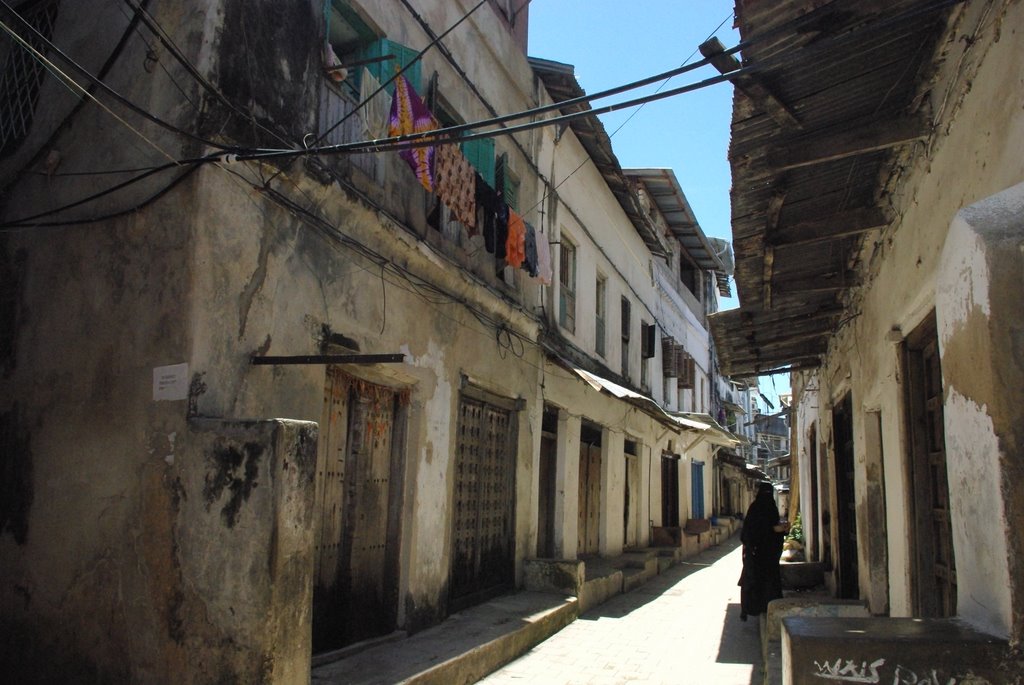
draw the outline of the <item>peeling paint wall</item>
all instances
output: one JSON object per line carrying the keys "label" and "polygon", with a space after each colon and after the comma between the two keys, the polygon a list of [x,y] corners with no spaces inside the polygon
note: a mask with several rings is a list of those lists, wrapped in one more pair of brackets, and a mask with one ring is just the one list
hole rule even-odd
{"label": "peeling paint wall", "polygon": [[1024,635],[1024,589],[1018,580],[1024,565],[1022,539],[1017,522],[1022,511],[1020,491],[1022,472],[1018,459],[1024,440],[1020,419],[1019,390],[1024,380],[1024,324],[1024,311],[1013,289],[1024,277],[1024,182],[963,209],[953,221],[944,251],[937,295],[940,346],[942,350],[945,393],[947,449],[951,457],[949,469],[951,497],[954,505],[953,534],[957,548],[971,551],[958,560],[958,613],[980,626],[999,634]]}
{"label": "peeling paint wall", "polygon": [[[862,521],[869,521],[873,460],[866,459],[864,413],[878,412],[887,539],[888,610],[893,616],[913,613],[910,514],[904,394],[906,379],[901,378],[900,343],[935,309],[938,320],[945,399],[945,433],[959,591],[958,614],[998,634],[1020,637],[1022,548],[1013,522],[1019,520],[1019,492],[1024,482],[1005,449],[1018,443],[1019,408],[1020,370],[1024,363],[1015,322],[1021,319],[1017,295],[1021,280],[1019,238],[1003,235],[997,248],[988,239],[958,226],[972,223],[977,210],[968,208],[1024,180],[1024,80],[1018,67],[1024,60],[1024,7],[1018,2],[992,2],[964,5],[929,94],[938,131],[927,147],[919,146],[902,159],[892,198],[897,219],[892,227],[867,239],[860,257],[865,283],[852,304],[851,315],[835,336],[821,371],[803,374],[799,383],[819,390],[799,396],[797,435],[805,435],[814,421],[820,442],[832,435],[827,408],[849,387],[854,397],[854,441],[857,446],[856,500]],[[859,527],[861,597],[871,597],[872,612],[885,607],[870,585],[881,578],[869,552],[871,531]],[[810,477],[806,462],[800,463],[802,484]],[[802,488],[803,507],[809,506],[807,488]],[[827,484],[823,484],[818,497],[825,502]]]}

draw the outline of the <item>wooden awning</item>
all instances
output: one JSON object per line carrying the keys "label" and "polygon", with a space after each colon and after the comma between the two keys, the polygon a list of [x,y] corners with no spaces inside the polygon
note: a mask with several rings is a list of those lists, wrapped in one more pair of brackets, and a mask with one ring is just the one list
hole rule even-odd
{"label": "wooden awning", "polygon": [[[953,6],[928,0],[834,0],[830,2],[737,0],[736,9],[741,38],[751,44],[742,50],[742,67],[756,67],[736,79],[729,159],[732,171],[731,203],[735,275],[740,308],[711,315],[710,324],[723,374],[740,377],[818,366],[834,332],[843,323],[851,293],[860,285],[862,245],[894,219],[886,210],[887,182],[907,147],[931,135],[920,105],[938,41],[946,29]],[[730,57],[720,56],[714,64],[725,73],[741,65]],[[701,46],[710,58],[723,50],[715,40]]]}

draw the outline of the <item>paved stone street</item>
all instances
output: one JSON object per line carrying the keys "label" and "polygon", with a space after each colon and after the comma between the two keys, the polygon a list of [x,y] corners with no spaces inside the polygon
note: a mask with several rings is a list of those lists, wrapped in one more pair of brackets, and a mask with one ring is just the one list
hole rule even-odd
{"label": "paved stone street", "polygon": [[631,593],[620,595],[579,617],[576,621],[517,660],[479,682],[486,685],[502,685],[526,683],[588,685],[612,685],[620,683],[746,685],[762,682],[758,620],[739,621],[739,589],[736,584],[742,566],[738,535],[728,541],[670,569]]}

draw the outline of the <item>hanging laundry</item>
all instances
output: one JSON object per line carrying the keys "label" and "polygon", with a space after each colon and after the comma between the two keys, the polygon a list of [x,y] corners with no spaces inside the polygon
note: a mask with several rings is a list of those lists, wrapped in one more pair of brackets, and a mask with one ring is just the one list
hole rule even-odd
{"label": "hanging laundry", "polygon": [[360,83],[360,102],[363,103],[359,111],[363,125],[363,131],[366,138],[373,140],[385,137],[388,132],[388,106],[386,92],[380,88],[380,83],[370,70],[364,67],[362,71]]}
{"label": "hanging laundry", "polygon": [[506,262],[514,268],[518,268],[523,264],[525,256],[525,248],[526,228],[524,220],[514,210],[508,209],[508,226],[506,246]]}
{"label": "hanging laundry", "polygon": [[503,201],[499,199],[495,220],[495,249],[494,254],[497,259],[505,259],[507,254],[507,242],[509,227],[509,221],[510,209]]}
{"label": "hanging laundry", "polygon": [[536,246],[538,259],[537,262],[538,272],[537,277],[543,285],[551,285],[553,276],[551,254],[551,247],[546,233],[541,232],[537,234]]}
{"label": "hanging laundry", "polygon": [[476,234],[476,201],[475,172],[457,145],[452,144],[438,146],[435,156],[434,184],[437,195],[451,211],[457,220],[467,227],[471,236]]}
{"label": "hanging laundry", "polygon": [[[395,136],[434,130],[438,128],[438,123],[409,82],[401,75],[394,81],[395,89],[391,105],[388,130],[388,136]],[[400,150],[399,155],[409,164],[420,183],[428,191],[433,191],[434,155],[434,146],[412,147]]]}
{"label": "hanging laundry", "polygon": [[537,277],[539,273],[538,268],[537,234],[534,227],[527,221],[525,224],[525,236],[524,259],[522,267],[532,277]]}
{"label": "hanging laundry", "polygon": [[480,230],[483,236],[487,253],[495,254],[495,229],[498,207],[501,202],[496,192],[479,173],[475,173],[475,201],[480,210]]}

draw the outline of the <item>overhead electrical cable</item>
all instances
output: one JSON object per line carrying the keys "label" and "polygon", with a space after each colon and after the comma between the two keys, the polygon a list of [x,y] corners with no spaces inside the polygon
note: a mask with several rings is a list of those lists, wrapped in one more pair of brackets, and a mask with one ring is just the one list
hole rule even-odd
{"label": "overhead electrical cable", "polygon": [[[379,152],[499,136],[570,121],[585,116],[592,116],[638,105],[645,102],[669,98],[777,66],[796,59],[804,60],[812,54],[828,50],[837,38],[822,39],[815,45],[802,47],[794,53],[781,53],[756,64],[738,68],[730,72],[670,90],[598,108],[579,111],[552,118],[529,122],[508,128],[462,134],[468,128],[485,126],[497,119],[508,120],[535,116],[535,109],[464,125],[443,128],[421,134],[411,134],[383,139],[356,142],[315,148],[284,150],[234,150],[178,162],[202,164],[213,162],[228,162],[289,158],[327,154]],[[963,2],[963,0],[942,0],[866,26],[874,28]],[[42,215],[37,215],[8,222],[2,226],[21,225]],[[576,103],[606,96],[607,90],[594,95],[573,99]],[[139,179],[131,179],[97,195],[105,195]],[[82,203],[71,205],[51,210],[43,215],[51,215]],[[564,107],[569,100],[557,104]],[[748,46],[753,39],[745,42]]]}
{"label": "overhead electrical cable", "polygon": [[327,136],[340,126],[381,92],[409,69],[446,36],[470,17],[478,9],[489,0],[481,0],[441,34],[430,41],[425,48],[419,51],[415,57],[397,71],[361,102],[357,103],[352,109],[317,138],[313,145],[318,145]]}
{"label": "overhead electrical cable", "polygon": [[[125,4],[132,8],[140,19],[180,65],[185,69],[187,73],[209,93],[235,114],[247,120],[252,120],[252,113],[245,110],[234,103],[228,98],[197,69],[176,45],[171,37],[148,11],[144,5],[130,0],[124,0]],[[256,124],[263,130],[284,143],[292,142],[280,132],[275,131],[262,124]]]}
{"label": "overhead electrical cable", "polygon": [[[594,116],[676,96],[777,67],[797,59],[801,61],[829,50],[838,38],[832,37],[799,49],[797,54],[781,53],[757,63],[739,67],[731,71],[668,90],[600,107],[572,112],[548,119],[533,121],[506,128],[460,134],[472,129],[530,117],[555,109],[603,98],[635,88],[662,79],[666,74],[697,67],[698,62],[649,78],[597,93],[497,117],[422,132],[371,140],[302,149],[268,151],[240,152],[235,155],[237,160],[272,159],[311,155],[362,152],[381,152],[500,136],[571,121],[580,118]],[[943,0],[917,9],[870,24],[869,28],[878,28],[959,3],[965,0]]]}
{"label": "overhead electrical cable", "polygon": [[[47,50],[55,54],[69,67],[112,98],[117,102],[131,111],[165,129],[212,147],[226,150],[232,148],[203,138],[165,121],[133,103],[92,74],[61,50],[19,14],[4,0],[0,0],[0,4],[34,35]],[[13,28],[0,21],[0,27],[25,49],[31,53],[36,60],[43,64],[65,81],[79,90],[81,94],[94,101],[124,125],[158,149],[157,145],[106,106],[87,89],[57,67],[52,61],[24,39]],[[161,153],[168,154],[161,149]]]}

